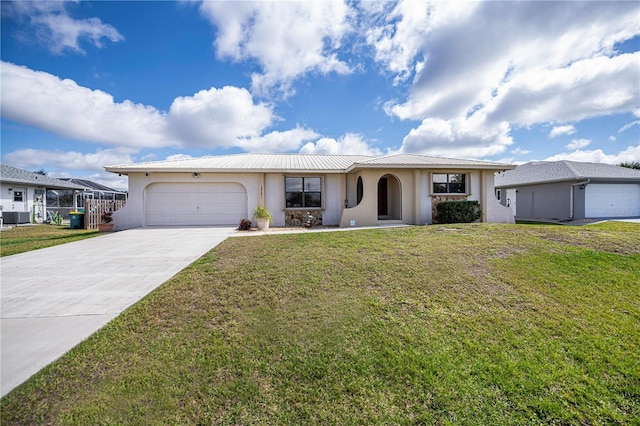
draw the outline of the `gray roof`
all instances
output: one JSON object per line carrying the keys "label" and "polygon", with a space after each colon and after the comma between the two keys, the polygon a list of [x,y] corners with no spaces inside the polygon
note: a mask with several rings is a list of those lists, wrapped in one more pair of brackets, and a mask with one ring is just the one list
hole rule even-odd
{"label": "gray roof", "polygon": [[322,173],[344,173],[355,169],[366,168],[391,167],[398,168],[458,168],[484,169],[497,170],[511,169],[515,167],[507,164],[468,160],[448,159],[409,154],[401,154],[379,157],[359,155],[327,155],[305,154],[235,154],[237,155],[214,156],[167,161],[152,162],[107,166],[105,170],[116,173],[126,174],[133,172],[205,172],[214,170],[218,172],[291,172],[302,171]]}
{"label": "gray roof", "polygon": [[630,181],[640,183],[640,170],[636,170],[628,168],[602,163],[590,163],[569,161],[546,162],[531,162],[518,166],[515,170],[511,170],[503,173],[496,174],[495,181],[495,187],[512,187],[533,184],[549,183],[554,182],[591,180],[604,181]]}
{"label": "gray roof", "polygon": [[58,179],[25,170],[2,164],[0,164],[0,179],[4,182],[9,183],[22,184],[47,188],[56,189],[74,189],[83,190],[84,187]]}
{"label": "gray roof", "polygon": [[79,185],[89,190],[107,192],[119,193],[123,193],[126,191],[117,190],[106,186],[99,183],[84,179],[74,178],[61,178],[61,180]]}

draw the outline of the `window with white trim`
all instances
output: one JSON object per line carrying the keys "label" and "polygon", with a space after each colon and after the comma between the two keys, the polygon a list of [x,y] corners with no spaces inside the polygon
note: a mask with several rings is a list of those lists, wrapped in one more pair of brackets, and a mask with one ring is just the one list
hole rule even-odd
{"label": "window with white trim", "polygon": [[319,177],[285,177],[285,192],[286,208],[322,208],[322,179]]}
{"label": "window with white trim", "polygon": [[467,193],[466,182],[466,174],[434,174],[432,175],[433,193],[459,194],[463,194]]}

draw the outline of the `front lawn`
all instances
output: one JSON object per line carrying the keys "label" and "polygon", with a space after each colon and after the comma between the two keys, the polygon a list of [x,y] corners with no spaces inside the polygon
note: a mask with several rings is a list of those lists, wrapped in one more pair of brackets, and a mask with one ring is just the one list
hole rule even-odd
{"label": "front lawn", "polygon": [[6,256],[25,252],[42,248],[54,246],[88,238],[99,235],[97,230],[72,230],[68,226],[46,225],[30,225],[28,226],[18,226],[0,231],[0,256]]}
{"label": "front lawn", "polygon": [[473,224],[230,238],[64,356],[5,397],[1,403],[1,424],[474,424],[634,424],[640,416],[640,224],[611,223],[586,227]]}

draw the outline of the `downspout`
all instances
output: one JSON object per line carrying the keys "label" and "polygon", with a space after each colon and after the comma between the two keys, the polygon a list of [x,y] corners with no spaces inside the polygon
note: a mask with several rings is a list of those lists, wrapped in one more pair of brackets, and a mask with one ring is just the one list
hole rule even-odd
{"label": "downspout", "polygon": [[585,181],[576,183],[571,185],[570,207],[570,220],[574,220],[574,187],[580,185],[586,185],[590,183],[590,178]]}

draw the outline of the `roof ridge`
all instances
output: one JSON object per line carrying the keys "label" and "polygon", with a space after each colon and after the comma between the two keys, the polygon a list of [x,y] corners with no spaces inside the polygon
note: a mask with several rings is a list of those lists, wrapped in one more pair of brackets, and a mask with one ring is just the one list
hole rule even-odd
{"label": "roof ridge", "polygon": [[573,163],[571,161],[567,160],[562,160],[561,163],[570,170],[573,175],[579,178],[585,177],[579,173],[571,163]]}
{"label": "roof ridge", "polygon": [[378,156],[370,156],[373,161],[373,159],[377,160],[379,159],[395,157],[403,155],[415,157],[442,160],[461,161],[467,161],[481,163],[491,164],[495,165],[500,164],[507,164],[494,161],[482,160],[466,158],[459,158],[439,156],[429,155],[414,153],[398,152],[400,153],[396,153]]}

